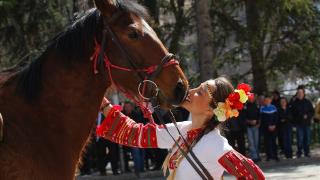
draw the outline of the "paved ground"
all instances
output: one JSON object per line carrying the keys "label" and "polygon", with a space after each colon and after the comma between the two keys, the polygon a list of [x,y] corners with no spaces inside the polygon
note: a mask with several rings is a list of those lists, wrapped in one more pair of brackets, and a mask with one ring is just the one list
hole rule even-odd
{"label": "paved ground", "polygon": [[282,180],[287,179],[289,180],[294,179],[298,179],[319,180],[320,178],[320,161],[319,163],[306,165],[292,166],[286,167],[270,168],[272,169],[265,170],[265,172],[267,179],[278,180]]}
{"label": "paved ground", "polygon": [[[266,162],[262,162],[258,164],[264,172],[267,179],[278,180],[286,180],[284,179],[290,180],[294,179],[303,180],[307,179],[308,180],[320,180],[320,148],[316,148],[318,149],[314,149],[312,153],[314,155],[310,158],[305,158],[305,157],[298,159],[282,160],[279,162],[274,161]],[[83,177],[77,177],[76,180],[132,180],[139,179],[133,174],[123,174],[125,175],[115,176],[110,175],[106,176],[101,176],[95,175]],[[141,175],[140,179],[149,180],[164,180],[164,179],[159,171],[157,172],[147,172]],[[235,179],[236,178],[226,175],[224,179],[229,180]]]}

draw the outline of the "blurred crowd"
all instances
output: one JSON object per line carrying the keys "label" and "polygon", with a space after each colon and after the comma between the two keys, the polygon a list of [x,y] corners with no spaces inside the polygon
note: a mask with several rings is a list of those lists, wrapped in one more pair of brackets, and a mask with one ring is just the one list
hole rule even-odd
{"label": "blurred crowd", "polygon": [[[256,96],[248,101],[245,105],[244,110],[240,112],[240,116],[227,122],[226,136],[230,144],[241,153],[248,156],[255,162],[261,161],[261,154],[265,155],[266,161],[273,160],[279,161],[282,154],[284,158],[292,159],[293,157],[300,158],[301,156],[310,157],[310,146],[312,138],[312,132],[316,135],[314,141],[320,141],[319,131],[320,113],[320,104],[319,99],[315,106],[306,96],[304,86],[298,86],[295,96],[287,98],[283,96],[276,90],[271,94]],[[296,148],[292,145],[296,143]],[[246,153],[246,149],[249,149],[248,153]]]}
{"label": "blurred crowd", "polygon": [[[311,130],[320,143],[320,100],[314,106],[311,101],[306,98],[305,89],[303,86],[298,86],[296,94],[292,97],[286,98],[276,91],[271,94],[267,94],[256,96],[248,101],[238,117],[227,121],[223,129],[230,145],[240,153],[251,158],[255,162],[261,161],[261,154],[267,161],[272,160],[280,161],[280,154],[285,158],[300,158],[301,156],[310,157],[310,147],[312,136]],[[117,175],[121,173],[132,172],[139,176],[141,172],[156,170],[160,170],[163,162],[167,154],[167,150],[159,149],[145,149],[122,146],[101,138],[95,137],[95,130],[93,130],[91,141],[87,147],[80,166],[80,171],[81,175],[91,174],[97,172],[101,175],[106,175],[106,168],[109,162],[113,175]],[[149,121],[144,118],[140,108],[136,107],[133,103],[127,101],[122,104],[122,112],[136,122],[145,124]],[[178,108],[173,111],[177,121],[184,121],[188,119],[189,113],[182,108]],[[103,113],[99,113],[97,120],[97,125],[100,125],[104,119]],[[170,118],[166,118],[164,113],[164,117],[165,123],[170,123]],[[156,124],[160,123],[155,118]],[[292,146],[296,143],[296,149]]]}

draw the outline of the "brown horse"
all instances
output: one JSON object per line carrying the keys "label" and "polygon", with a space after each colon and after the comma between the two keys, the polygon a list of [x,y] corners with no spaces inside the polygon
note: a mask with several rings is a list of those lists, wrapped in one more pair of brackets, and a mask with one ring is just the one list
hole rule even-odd
{"label": "brown horse", "polygon": [[[161,63],[162,58],[168,54],[167,50],[144,19],[147,14],[144,8],[130,0],[113,2],[108,0],[95,0],[97,9],[92,9],[68,28],[53,39],[42,55],[36,59],[26,67],[18,66],[10,70],[1,73],[0,79],[7,79],[0,83],[0,109],[4,122],[4,138],[0,146],[0,180],[27,179],[38,180],[57,180],[74,179],[77,164],[92,128],[95,122],[101,101],[106,90],[111,84],[107,70],[100,68],[98,74],[93,73],[93,63],[90,58],[97,48],[95,42],[100,44],[105,26],[104,21],[112,18],[109,25],[123,47],[138,67],[143,68]],[[164,96],[168,101],[177,102],[182,101],[181,97],[176,95],[185,93],[187,86],[186,78],[177,64],[162,69],[155,79],[163,95],[159,97],[160,101]],[[137,76],[141,72],[128,72],[117,69],[111,69],[111,73],[115,82],[124,89],[137,96],[137,87],[141,79]],[[130,68],[131,67],[124,55],[107,34],[105,53],[113,64]],[[167,106],[162,99],[162,105]],[[118,14],[116,18],[113,14]]]}

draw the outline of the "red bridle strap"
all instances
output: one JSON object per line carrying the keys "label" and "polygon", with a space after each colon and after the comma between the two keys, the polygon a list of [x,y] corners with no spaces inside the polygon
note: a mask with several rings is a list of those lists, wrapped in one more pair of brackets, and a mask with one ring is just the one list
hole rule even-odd
{"label": "red bridle strap", "polygon": [[[104,52],[103,53],[103,59],[105,63],[106,68],[108,72],[108,75],[112,84],[114,84],[118,90],[122,92],[126,97],[134,101],[141,109],[143,113],[145,118],[148,118],[151,123],[154,123],[153,116],[152,118],[152,113],[149,108],[145,106],[140,102],[124,89],[122,88],[117,84],[115,82],[113,79],[111,71],[112,68],[115,69],[130,72],[144,72],[148,74],[149,75],[155,72],[157,69],[159,65],[153,65],[146,68],[138,69],[132,69],[125,67],[115,65],[111,63],[111,62]],[[95,38],[95,48],[94,52],[90,58],[91,61],[93,61],[93,70],[95,74],[99,73],[98,69],[97,68],[97,62],[101,51],[101,47]],[[179,65],[179,63],[176,59],[172,59],[162,65],[163,68],[168,67],[172,65]]]}
{"label": "red bridle strap", "polygon": [[[110,67],[111,68],[129,72],[144,72],[148,74],[153,74],[151,73],[155,72],[159,65],[153,65],[145,68],[139,69],[132,69],[125,67],[120,66],[112,64],[108,57],[107,57],[104,52],[103,57],[104,55],[104,60],[106,67]],[[90,59],[91,59],[92,62],[93,60],[94,72],[96,74],[98,73],[97,66],[97,62],[99,55],[99,54],[101,51],[101,47],[99,43],[98,43],[95,38],[95,50],[93,54]],[[179,63],[176,59],[172,59],[166,63],[162,66],[164,68],[173,65],[179,65]]]}

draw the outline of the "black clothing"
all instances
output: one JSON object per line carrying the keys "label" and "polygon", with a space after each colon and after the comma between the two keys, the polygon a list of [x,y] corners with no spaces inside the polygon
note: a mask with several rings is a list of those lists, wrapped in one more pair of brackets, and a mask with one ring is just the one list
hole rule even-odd
{"label": "black clothing", "polygon": [[230,143],[231,146],[243,155],[245,156],[245,140],[244,136],[246,127],[242,117],[243,117],[243,112],[244,111],[240,112],[240,116],[237,118],[232,118],[226,122],[226,126],[228,129],[225,133],[229,143]]}
{"label": "black clothing", "polygon": [[238,131],[233,132],[235,131],[231,131],[226,133],[226,137],[229,143],[234,149],[240,153],[245,156],[246,155],[245,142],[244,132],[242,131],[236,132]]}
{"label": "black clothing", "polygon": [[281,106],[280,105],[280,101],[281,97],[277,98],[279,99],[273,99],[271,104],[274,105],[278,110]]}
{"label": "black clothing", "polygon": [[292,124],[292,119],[290,118],[292,118],[290,110],[288,108],[284,109],[280,108],[278,109],[279,125],[282,127],[286,127]]}
{"label": "black clothing", "polygon": [[[244,107],[243,112],[243,116],[245,123],[246,121],[247,127],[253,127],[260,123],[259,118],[259,113],[260,115],[259,109],[256,103],[254,103],[248,102]],[[249,121],[254,121],[252,120],[256,120],[256,124],[253,124],[247,122]]]}
{"label": "black clothing", "polygon": [[[112,142],[103,138],[100,138],[100,137],[96,139],[96,145],[97,163],[97,167],[101,175],[105,175],[106,174],[106,170],[105,168],[108,162],[110,161],[113,174],[118,174],[119,164],[119,148],[118,144]],[[102,123],[105,118],[103,114],[100,114],[99,118],[100,118],[97,125],[103,124]],[[108,147],[109,153],[108,151],[108,155],[106,150]]]}
{"label": "black clothing", "polygon": [[[99,172],[103,175],[106,174],[106,170],[105,168],[108,162],[111,162],[111,165],[112,171],[115,175],[116,174],[118,173],[119,165],[118,167],[119,157],[119,149],[118,145],[114,143],[109,141],[102,138],[101,138],[96,142],[97,152],[97,164]],[[107,155],[106,151],[106,147],[107,148],[109,149],[109,153]]]}
{"label": "black clothing", "polygon": [[[291,111],[293,118],[294,123],[297,125],[303,125],[310,126],[311,124],[311,120],[314,114],[314,109],[312,104],[309,100],[304,98],[304,99],[301,100],[296,98],[292,103],[291,106]],[[304,120],[304,115],[307,115],[307,118],[305,119]]]}

